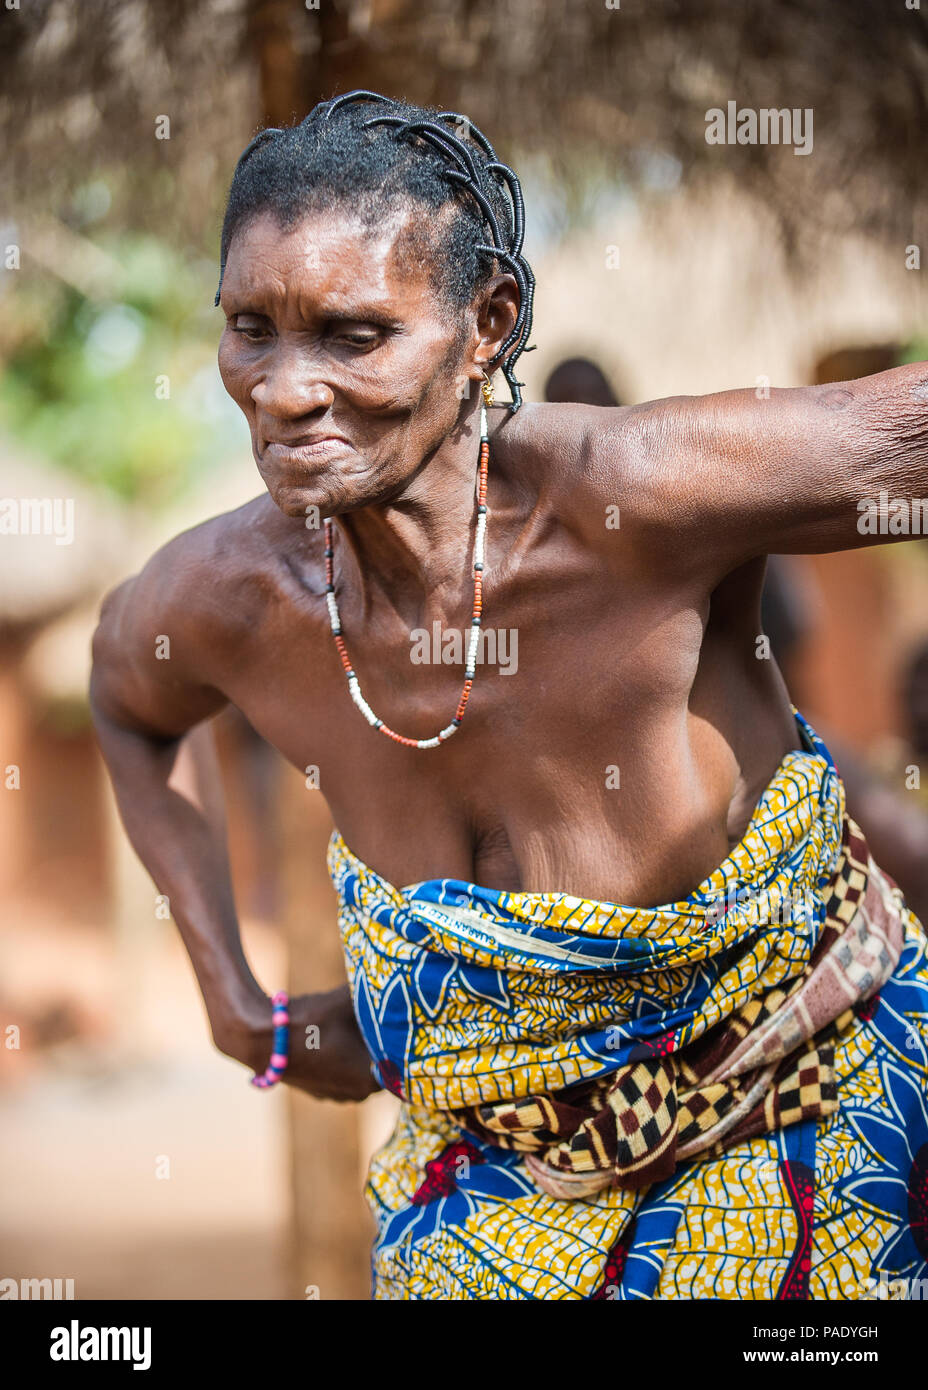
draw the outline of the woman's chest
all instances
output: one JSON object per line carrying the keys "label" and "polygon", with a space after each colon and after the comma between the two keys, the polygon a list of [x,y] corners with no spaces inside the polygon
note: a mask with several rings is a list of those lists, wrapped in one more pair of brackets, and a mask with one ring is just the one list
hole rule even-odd
{"label": "woman's chest", "polygon": [[[369,724],[354,700],[330,635],[319,623],[275,620],[252,650],[243,653],[234,699],[254,725],[303,774],[308,794],[322,794],[350,849],[391,883],[402,885],[434,877],[457,877],[499,889],[573,892],[631,902],[667,900],[689,889],[727,853],[726,814],[737,772],[723,735],[686,711],[699,660],[703,623],[694,611],[665,602],[573,585],[497,605],[497,623],[481,628],[474,680],[459,730],[439,748],[417,749],[399,745]],[[409,738],[429,738],[448,725],[459,707],[471,630],[424,613],[415,626],[354,628],[345,612],[345,642],[364,703],[392,730]]]}

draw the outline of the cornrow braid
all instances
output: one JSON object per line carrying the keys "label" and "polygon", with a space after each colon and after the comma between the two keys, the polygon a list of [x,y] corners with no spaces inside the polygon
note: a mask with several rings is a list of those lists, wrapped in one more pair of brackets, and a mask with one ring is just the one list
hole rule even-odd
{"label": "cornrow braid", "polygon": [[413,106],[370,91],[356,90],[317,105],[298,126],[261,130],[239,158],[231,184],[222,232],[218,304],[232,235],[243,221],[263,211],[273,212],[286,227],[302,214],[343,200],[371,226],[382,220],[385,200],[423,203],[434,211],[456,203],[457,213],[447,230],[448,246],[436,273],[446,295],[460,307],[501,267],[514,276],[521,299],[516,322],[489,366],[500,365],[511,392],[510,410],[517,411],[523,400],[514,369],[531,333],[535,279],[523,252],[525,213],[521,187],[515,172],[498,158],[488,138],[461,113]]}

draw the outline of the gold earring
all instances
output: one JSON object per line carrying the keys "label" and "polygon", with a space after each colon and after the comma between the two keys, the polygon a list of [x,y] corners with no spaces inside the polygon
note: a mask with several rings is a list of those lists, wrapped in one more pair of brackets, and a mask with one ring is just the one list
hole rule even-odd
{"label": "gold earring", "polygon": [[483,379],[481,384],[481,388],[486,406],[489,407],[494,404],[494,395],[492,381],[484,370],[482,373]]}

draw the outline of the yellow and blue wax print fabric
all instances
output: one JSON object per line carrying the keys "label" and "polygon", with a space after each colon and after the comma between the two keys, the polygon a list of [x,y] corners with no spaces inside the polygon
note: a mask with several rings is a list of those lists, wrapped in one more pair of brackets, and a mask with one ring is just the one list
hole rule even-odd
{"label": "yellow and blue wax print fabric", "polygon": [[871,1296],[876,1282],[928,1279],[928,945],[924,929],[892,888],[901,920],[900,949],[880,987],[841,1015],[831,1037],[837,1100],[830,1112],[682,1160],[669,1177],[637,1190],[609,1186],[584,1199],[559,1197],[537,1188],[523,1153],[492,1143],[460,1122],[467,1108],[558,1091],[607,1077],[639,1056],[679,1053],[762,994],[783,989],[807,968],[826,924],[826,907],[840,862],[845,811],[843,786],[827,749],[797,712],[804,749],[787,754],[759,801],[744,836],[720,867],[683,901],[648,910],[558,893],[509,893],[447,878],[396,889],[363,864],[335,831],[328,851],[355,1010],[379,1082],[403,1102],[394,1134],[372,1161],[365,1192],[379,1228],[372,1256],[373,1294],[382,1299],[853,1299]]}

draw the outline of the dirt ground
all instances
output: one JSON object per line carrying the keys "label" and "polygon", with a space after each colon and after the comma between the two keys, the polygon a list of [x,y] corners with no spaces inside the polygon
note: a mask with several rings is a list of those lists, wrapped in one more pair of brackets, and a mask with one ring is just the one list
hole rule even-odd
{"label": "dirt ground", "polygon": [[[190,968],[171,923],[157,924],[143,949],[144,961],[129,961],[103,930],[59,924],[38,912],[25,912],[4,932],[0,948],[0,1038],[10,1041],[9,1025],[21,1027],[21,1047],[0,1047],[0,1277],[73,1279],[76,1298],[278,1299],[290,1296],[287,1262],[288,1180],[284,1095],[253,1090],[246,1071],[214,1050]],[[282,978],[283,947],[270,928],[248,928],[249,949],[261,979]]]}

